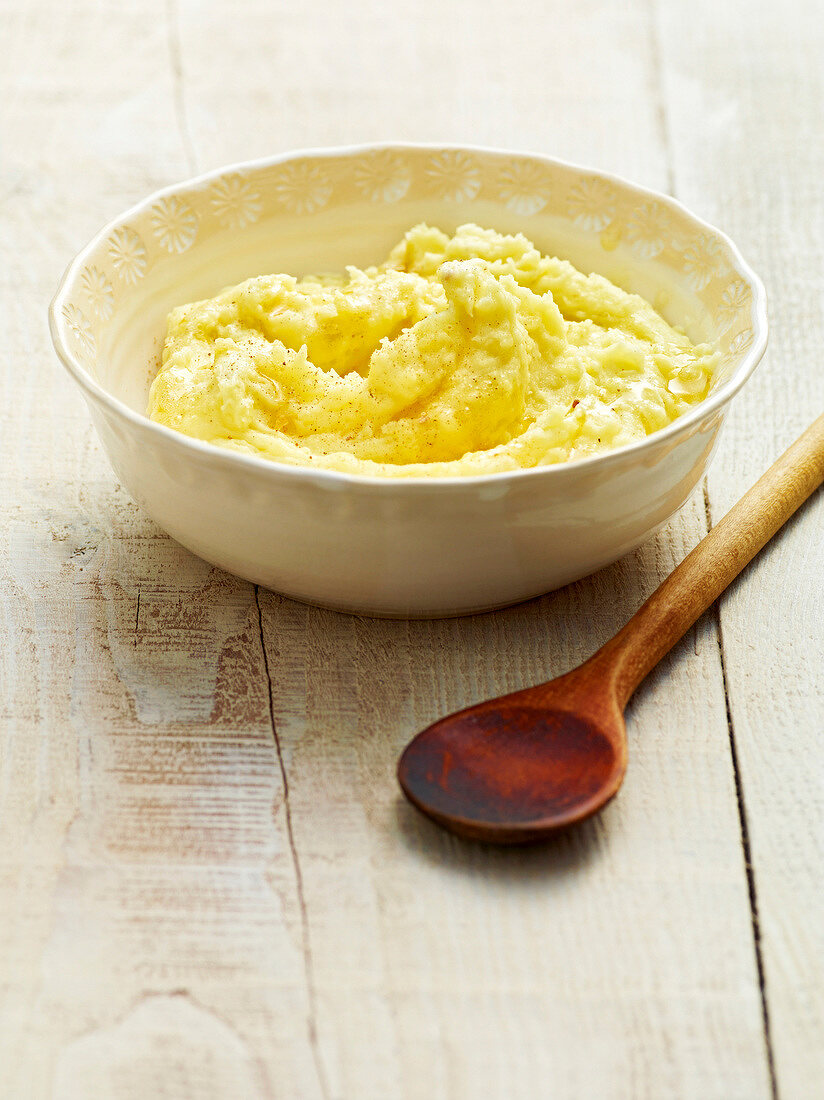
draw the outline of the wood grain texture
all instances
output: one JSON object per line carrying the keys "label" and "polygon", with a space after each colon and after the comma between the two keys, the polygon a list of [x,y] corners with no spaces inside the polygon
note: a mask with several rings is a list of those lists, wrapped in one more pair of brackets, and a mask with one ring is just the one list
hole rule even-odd
{"label": "wood grain texture", "polygon": [[[702,32],[686,2],[486,5],[416,0],[397,14],[375,0],[305,6],[259,1],[155,0],[139,5],[0,3],[0,324],[0,486],[5,537],[0,544],[0,1095],[11,1098],[276,1097],[281,1100],[556,1097],[768,1098],[771,1088],[736,780],[745,806],[762,930],[767,993],[781,1095],[808,1097],[820,1052],[821,952],[809,810],[822,807],[804,760],[820,731],[820,612],[805,605],[821,575],[820,500],[814,501],[722,605],[724,659],[739,771],[733,768],[717,624],[705,616],[642,687],[629,709],[631,765],[621,798],[598,820],[539,852],[492,852],[445,836],[401,802],[393,776],[397,752],[415,731],[449,709],[556,675],[600,646],[707,530],[704,500],[694,499],[654,541],[601,574],[519,608],[459,621],[377,622],[306,608],[222,574],[178,548],[141,515],[117,486],[94,439],[83,404],[48,348],[44,311],[64,263],[101,223],[155,187],[221,163],[301,146],[386,138],[471,141],[545,150],[667,188],[728,228],[772,285],[774,334],[772,357],[737,404],[710,485],[710,506],[720,514],[801,428],[820,392],[821,285],[814,248],[824,211],[808,136],[817,118],[817,70],[792,94],[776,79],[816,56],[816,5],[795,2],[795,25],[765,2],[703,11]],[[797,378],[797,389],[782,385],[774,363]],[[805,817],[793,804],[800,788],[809,799]]]}

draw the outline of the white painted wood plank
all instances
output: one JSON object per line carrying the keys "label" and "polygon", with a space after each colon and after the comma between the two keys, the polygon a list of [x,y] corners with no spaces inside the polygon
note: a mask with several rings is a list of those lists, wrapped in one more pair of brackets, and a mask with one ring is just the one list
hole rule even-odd
{"label": "white painted wood plank", "polygon": [[[821,348],[824,331],[824,280],[819,243],[824,235],[824,150],[820,141],[824,88],[820,59],[824,46],[824,22],[816,0],[794,0],[779,7],[768,3],[661,5],[661,31],[679,196],[729,231],[767,283],[772,336],[765,361],[737,401],[709,484],[713,518],[718,519],[752,481],[824,408],[824,377]],[[819,492],[722,599],[721,618],[730,705],[748,825],[779,1094],[786,1099],[819,1096],[824,1078],[824,773],[820,762],[824,711],[824,496]],[[682,34],[686,14],[695,33]]]}
{"label": "white painted wood plank", "polygon": [[179,134],[165,5],[2,4],[0,215],[3,261],[0,271],[0,448],[4,522],[0,553],[3,641],[0,651],[0,1004],[0,1094],[13,1100],[145,1097],[320,1096],[307,1022],[309,1011],[294,864],[284,825],[283,786],[273,753],[254,588],[208,567],[172,543],[127,500],[93,439],[85,408],[49,348],[44,311],[65,262],[101,222],[148,190],[189,171]]}

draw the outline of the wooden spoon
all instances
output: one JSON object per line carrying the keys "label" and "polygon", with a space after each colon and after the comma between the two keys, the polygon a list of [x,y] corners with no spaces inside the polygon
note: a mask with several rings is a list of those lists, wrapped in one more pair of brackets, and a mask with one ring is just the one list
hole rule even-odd
{"label": "wooden spoon", "polygon": [[616,636],[579,667],[553,681],[483,702],[441,719],[420,733],[407,747],[399,760],[398,777],[403,791],[415,806],[445,828],[466,837],[499,843],[532,842],[594,814],[616,794],[626,769],[627,743],[623,709],[641,681],[819,485],[824,481],[824,414],[779,459],[679,565]]}

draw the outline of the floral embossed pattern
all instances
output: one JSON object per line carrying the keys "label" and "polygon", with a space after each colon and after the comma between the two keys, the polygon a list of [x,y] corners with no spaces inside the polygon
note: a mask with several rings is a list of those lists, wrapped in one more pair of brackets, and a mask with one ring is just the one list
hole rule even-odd
{"label": "floral embossed pattern", "polygon": [[481,188],[480,170],[475,159],[464,152],[447,150],[432,157],[424,171],[425,179],[430,182],[433,190],[440,197],[451,202],[464,202],[476,198]]}
{"label": "floral embossed pattern", "polygon": [[732,326],[739,315],[750,307],[752,297],[750,289],[743,280],[737,279],[728,285],[722,293],[717,315],[717,321],[719,328],[723,330]]}
{"label": "floral embossed pattern", "polygon": [[212,187],[210,193],[210,205],[220,224],[228,228],[240,229],[257,221],[264,206],[259,193],[246,178],[238,174],[232,174],[216,182]]}
{"label": "floral embossed pattern", "polygon": [[753,343],[754,335],[752,329],[746,329],[737,333],[731,340],[723,358],[725,362],[731,362],[747,352]]}
{"label": "floral embossed pattern", "polygon": [[118,276],[128,285],[133,285],[145,274],[147,266],[147,255],[145,246],[140,236],[133,230],[127,227],[121,227],[115,231],[109,243],[109,257]]}
{"label": "floral embossed pattern", "polygon": [[670,220],[667,215],[667,209],[657,202],[647,202],[633,210],[628,220],[626,236],[634,253],[641,259],[648,260],[657,257],[666,247],[671,234]]}
{"label": "floral embossed pattern", "polygon": [[570,190],[567,200],[567,212],[577,226],[587,231],[600,232],[606,229],[615,219],[616,211],[616,197],[614,188],[609,182],[596,177],[582,180]]}
{"label": "floral embossed pattern", "polygon": [[508,210],[523,216],[532,216],[544,208],[548,200],[545,174],[540,165],[527,161],[513,161],[500,170],[497,183],[497,195],[505,204]]}
{"label": "floral embossed pattern", "polygon": [[114,307],[114,295],[112,285],[107,276],[96,267],[92,266],[83,270],[80,282],[83,291],[92,313],[101,320],[107,320],[111,317]]}
{"label": "floral embossed pattern", "polygon": [[389,203],[397,202],[407,193],[411,181],[408,169],[403,159],[392,151],[387,150],[376,153],[363,160],[354,170],[354,182],[359,191],[373,202],[381,201]]}
{"label": "floral embossed pattern", "polygon": [[191,207],[177,196],[170,196],[161,200],[153,207],[151,219],[154,235],[161,247],[171,253],[183,253],[193,244],[197,233],[198,219]]}
{"label": "floral embossed pattern", "polygon": [[721,272],[721,247],[720,242],[706,234],[702,234],[683,249],[683,267],[687,275],[688,284],[695,290],[700,292]]}
{"label": "floral embossed pattern", "polygon": [[72,304],[68,304],[63,311],[63,315],[80,353],[83,359],[87,361],[94,355],[95,347],[95,340],[92,328],[88,320],[79,308]]}
{"label": "floral embossed pattern", "polygon": [[326,205],[332,195],[333,187],[328,174],[319,166],[303,161],[297,161],[282,167],[275,188],[276,197],[289,211],[298,214],[312,214]]}

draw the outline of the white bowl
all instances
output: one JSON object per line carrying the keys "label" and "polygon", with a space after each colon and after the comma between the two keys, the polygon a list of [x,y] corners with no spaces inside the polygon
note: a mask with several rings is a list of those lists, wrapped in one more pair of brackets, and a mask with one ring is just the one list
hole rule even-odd
{"label": "white bowl", "polygon": [[[211,563],[286,595],[340,610],[387,616],[441,616],[491,609],[531,597],[595,571],[639,545],[687,500],[708,464],[731,398],[745,382],[764,352],[767,330],[764,288],[729,239],[668,198],[609,176],[537,155],[470,148],[396,145],[302,152],[230,167],[156,193],[105,227],[72,261],[51,304],[50,323],[56,351],[81,388],[116,474],[140,506],[176,540]],[[209,295],[255,274],[284,271],[297,275],[380,261],[408,228],[423,219],[448,231],[470,220],[503,232],[523,231],[539,247],[644,296],[693,339],[718,342],[722,365],[710,396],[670,426],[639,443],[596,457],[550,467],[451,479],[382,479],[292,467],[219,449],[151,422],[145,415],[148,390],[157,368],[170,307]]]}

